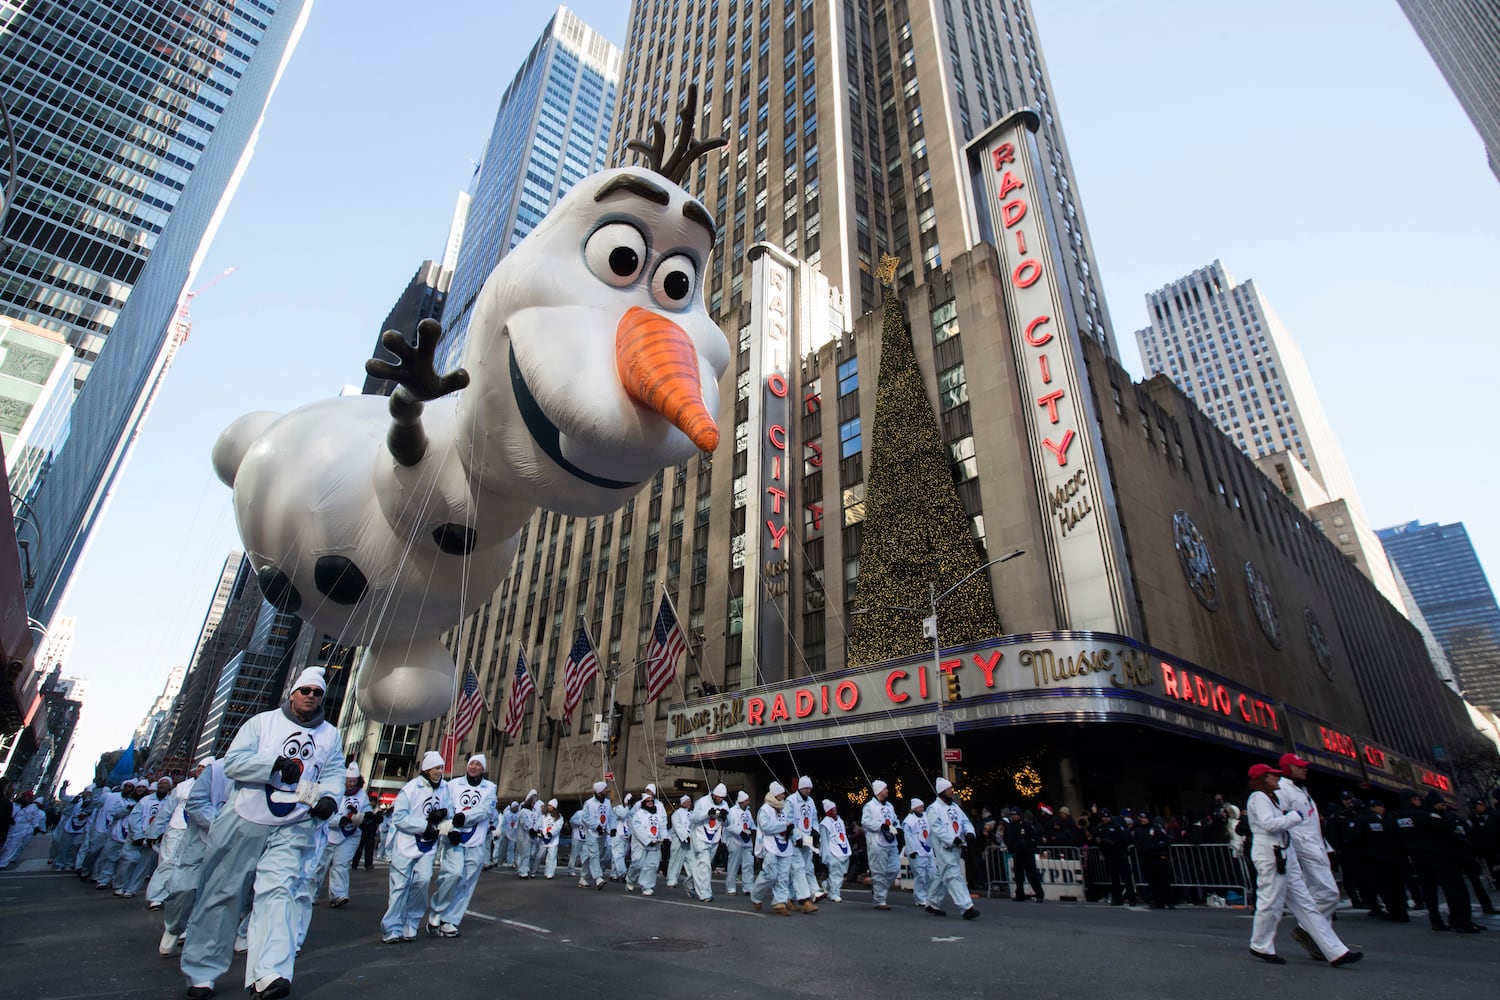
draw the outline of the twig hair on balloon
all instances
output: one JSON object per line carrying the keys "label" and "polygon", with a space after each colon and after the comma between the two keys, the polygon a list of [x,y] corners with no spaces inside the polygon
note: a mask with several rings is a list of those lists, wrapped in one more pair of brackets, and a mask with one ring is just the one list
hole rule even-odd
{"label": "twig hair on balloon", "polygon": [[710,151],[727,145],[729,139],[722,135],[704,140],[695,139],[693,135],[695,120],[697,116],[697,84],[689,85],[678,111],[678,132],[670,158],[664,161],[666,130],[661,119],[654,119],[649,123],[648,140],[632,139],[626,145],[627,150],[642,153],[647,159],[647,169],[663,176],[673,183],[682,186],[693,161]]}

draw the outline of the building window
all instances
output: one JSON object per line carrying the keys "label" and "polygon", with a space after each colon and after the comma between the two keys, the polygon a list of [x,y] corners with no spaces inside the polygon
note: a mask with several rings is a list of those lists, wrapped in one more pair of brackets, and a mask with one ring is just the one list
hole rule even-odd
{"label": "building window", "polygon": [[862,442],[861,421],[859,417],[855,417],[850,420],[840,424],[841,459],[845,459],[862,452]]}
{"label": "building window", "polygon": [[934,344],[941,343],[955,336],[960,332],[956,312],[956,301],[950,299],[931,312]]}
{"label": "building window", "polygon": [[837,371],[838,377],[838,392],[841,397],[850,394],[858,389],[858,375],[857,358],[852,358],[839,364]]}
{"label": "building window", "polygon": [[938,374],[941,410],[945,412],[968,402],[964,365],[960,363]]}
{"label": "building window", "polygon": [[977,477],[977,462],[973,437],[971,435],[959,439],[951,443],[949,447],[954,469],[955,482],[961,483]]}

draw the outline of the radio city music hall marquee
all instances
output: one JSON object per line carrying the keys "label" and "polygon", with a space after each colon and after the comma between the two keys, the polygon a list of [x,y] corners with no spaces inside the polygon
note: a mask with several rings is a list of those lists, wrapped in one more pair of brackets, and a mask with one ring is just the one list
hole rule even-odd
{"label": "radio city music hall marquee", "polygon": [[[1279,754],[1289,744],[1283,706],[1270,697],[1121,635],[1071,632],[1013,635],[944,652],[936,669],[957,676],[965,697],[949,707],[959,731],[1022,722],[1082,720],[1143,722]],[[915,657],[764,686],[730,697],[707,697],[671,707],[668,719],[668,763],[783,746],[802,746],[931,731],[943,681],[929,658]]]}

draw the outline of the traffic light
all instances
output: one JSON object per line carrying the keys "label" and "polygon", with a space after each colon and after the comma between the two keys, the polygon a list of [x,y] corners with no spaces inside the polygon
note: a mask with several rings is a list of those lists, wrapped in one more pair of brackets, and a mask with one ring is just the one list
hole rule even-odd
{"label": "traffic light", "polygon": [[946,693],[946,701],[950,703],[956,702],[961,698],[960,681],[955,671],[950,671],[945,673]]}
{"label": "traffic light", "polygon": [[624,724],[625,708],[616,701],[612,706],[610,721],[608,749],[608,756],[613,761],[618,749],[619,736]]}

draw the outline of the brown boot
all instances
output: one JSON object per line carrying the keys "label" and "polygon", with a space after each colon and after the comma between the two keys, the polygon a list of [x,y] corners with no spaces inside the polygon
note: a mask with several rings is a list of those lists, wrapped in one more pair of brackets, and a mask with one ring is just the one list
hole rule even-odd
{"label": "brown boot", "polygon": [[752,901],[752,905],[756,913],[762,912],[762,903],[758,902]]}
{"label": "brown boot", "polygon": [[800,909],[802,913],[809,914],[817,912],[819,908],[810,899],[802,901]]}
{"label": "brown boot", "polygon": [[773,912],[778,915],[787,916],[791,915],[791,911],[786,903],[778,903],[773,905]]}

